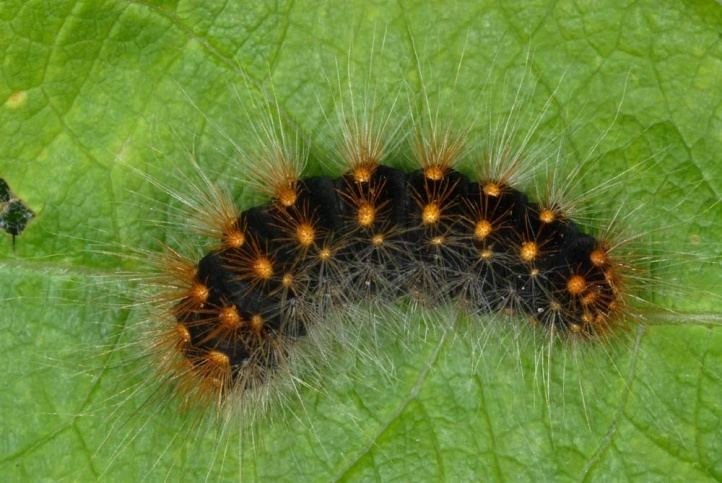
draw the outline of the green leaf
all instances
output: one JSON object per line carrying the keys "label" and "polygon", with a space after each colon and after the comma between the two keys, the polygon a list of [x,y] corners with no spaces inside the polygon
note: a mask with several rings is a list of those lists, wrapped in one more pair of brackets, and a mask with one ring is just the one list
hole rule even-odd
{"label": "green leaf", "polygon": [[[722,210],[716,204],[722,194],[722,8],[713,1],[504,2],[472,1],[443,5],[432,2],[311,2],[8,0],[0,2],[0,175],[36,215],[12,250],[9,235],[0,248],[1,323],[0,470],[5,480],[178,479],[387,480],[722,480],[721,433],[722,316],[715,291],[722,281],[719,262]],[[671,254],[663,273],[672,290],[650,291],[659,307],[610,346],[548,346],[510,331],[478,329],[494,322],[465,318],[457,333],[438,328],[450,315],[424,312],[430,331],[394,338],[382,329],[377,355],[339,354],[322,372],[322,384],[303,388],[286,412],[261,421],[240,438],[235,424],[221,430],[161,404],[137,389],[143,364],[124,364],[141,310],[113,294],[127,287],[117,274],[124,264],[91,248],[110,247],[119,252],[157,247],[157,240],[179,241],[178,233],[163,223],[150,227],[143,220],[174,220],[169,198],[125,166],[133,166],[171,184],[173,169],[193,152],[215,179],[241,175],[230,139],[246,147],[254,138],[246,117],[249,95],[272,82],[282,112],[322,152],[334,130],[323,120],[333,103],[337,60],[363,72],[373,51],[373,83],[383,85],[403,81],[418,93],[422,82],[455,107],[459,119],[478,118],[488,88],[501,87],[525,71],[535,89],[524,93],[528,121],[551,99],[538,132],[564,138],[567,167],[595,153],[583,180],[587,189],[641,162],[643,175],[623,176],[616,189],[651,230],[652,248]],[[611,216],[621,200],[609,195],[597,198],[595,208]]]}

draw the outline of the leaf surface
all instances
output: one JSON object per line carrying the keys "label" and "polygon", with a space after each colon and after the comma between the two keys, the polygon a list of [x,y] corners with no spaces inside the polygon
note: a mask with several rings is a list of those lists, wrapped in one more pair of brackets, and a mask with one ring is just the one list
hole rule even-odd
{"label": "leaf surface", "polygon": [[[300,480],[589,480],[628,479],[693,481],[722,480],[721,433],[722,315],[714,293],[720,282],[722,163],[722,7],[711,1],[522,2],[469,1],[447,6],[422,2],[308,2],[13,0],[0,2],[0,175],[37,215],[12,250],[9,239],[0,249],[1,321],[0,470],[7,480],[261,479]],[[110,246],[121,252],[179,240],[165,222],[177,217],[167,198],[127,165],[172,183],[170,172],[192,152],[215,180],[241,176],[233,143],[246,147],[255,141],[248,114],[254,112],[249,93],[272,85],[282,113],[312,145],[310,171],[320,172],[334,132],[323,113],[333,113],[337,64],[364,71],[373,53],[373,83],[382,86],[404,82],[415,92],[426,86],[452,103],[459,119],[478,118],[485,87],[505,87],[502,81],[526,71],[535,90],[523,94],[532,110],[551,100],[538,132],[564,132],[565,163],[581,162],[591,153],[596,157],[582,183],[586,189],[643,162],[643,175],[622,176],[617,189],[637,218],[661,230],[650,237],[669,255],[671,295],[651,292],[659,308],[612,347],[554,347],[551,355],[533,341],[494,331],[468,329],[469,338],[433,329],[426,335],[381,341],[376,364],[350,353],[323,370],[324,387],[302,388],[288,415],[264,420],[241,439],[229,426],[230,437],[144,400],[135,389],[142,375],[127,371],[108,349],[131,351],[123,332],[141,317],[139,309],[107,302],[123,263],[89,248]],[[621,199],[602,195],[594,208],[612,215]]]}

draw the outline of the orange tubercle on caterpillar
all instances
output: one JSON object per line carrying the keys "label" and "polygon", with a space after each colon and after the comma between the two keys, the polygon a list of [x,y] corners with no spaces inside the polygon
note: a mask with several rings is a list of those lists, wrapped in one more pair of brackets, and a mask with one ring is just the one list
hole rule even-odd
{"label": "orange tubercle on caterpillar", "polygon": [[608,264],[609,260],[608,261],[608,256],[605,250],[601,247],[594,250],[590,255],[590,259],[593,264],[598,267],[602,267]]}
{"label": "orange tubercle on caterpillar", "polygon": [[294,278],[292,274],[287,272],[282,276],[281,283],[284,288],[290,288],[293,286],[294,282]]}
{"label": "orange tubercle on caterpillar", "polygon": [[492,224],[486,219],[482,219],[477,221],[474,227],[474,236],[480,240],[483,240],[489,236],[493,230]]}
{"label": "orange tubercle on caterpillar", "polygon": [[355,182],[360,183],[365,183],[369,181],[373,173],[377,166],[376,162],[364,161],[353,168],[352,172],[352,176]]}
{"label": "orange tubercle on caterpillar", "polygon": [[307,247],[313,244],[316,236],[316,232],[314,228],[311,224],[305,222],[301,222],[296,228],[296,238],[298,242],[301,246]]}
{"label": "orange tubercle on caterpillar", "polygon": [[208,287],[198,281],[194,282],[189,291],[188,296],[193,303],[197,305],[201,305],[207,301],[209,295],[209,291]]}
{"label": "orange tubercle on caterpillar", "polygon": [[540,221],[547,224],[551,223],[557,219],[557,215],[556,214],[553,210],[547,208],[540,210],[539,217]]}
{"label": "orange tubercle on caterpillar", "polygon": [[371,203],[367,202],[363,202],[357,209],[357,218],[358,224],[362,227],[367,227],[371,226],[374,222],[376,214],[376,209]]}
{"label": "orange tubercle on caterpillar", "polygon": [[432,202],[425,205],[422,210],[422,223],[429,225],[434,224],[438,222],[441,216],[441,209],[437,203]]}
{"label": "orange tubercle on caterpillar", "polygon": [[257,279],[264,280],[269,280],[272,276],[274,272],[273,264],[269,258],[265,256],[260,256],[254,260],[252,266],[252,271],[254,275]]}
{"label": "orange tubercle on caterpillar", "polygon": [[494,254],[493,250],[489,248],[484,248],[486,249],[481,250],[479,254],[480,258],[485,261],[489,261],[493,258]]}
{"label": "orange tubercle on caterpillar", "polygon": [[430,180],[434,181],[438,181],[442,180],[445,176],[446,171],[448,167],[440,164],[432,164],[423,168],[425,177]]}
{"label": "orange tubercle on caterpillar", "polygon": [[191,341],[191,335],[187,327],[182,323],[178,323],[175,328],[177,339],[177,343],[175,344],[179,347],[184,347],[188,345]]}
{"label": "orange tubercle on caterpillar", "polygon": [[222,352],[216,350],[212,350],[208,352],[206,357],[209,364],[213,365],[216,368],[223,372],[227,371],[230,367],[230,360],[228,356]]}
{"label": "orange tubercle on caterpillar", "polygon": [[379,247],[383,245],[384,241],[384,236],[381,234],[375,234],[371,237],[371,241],[372,245]]}
{"label": "orange tubercle on caterpillar", "polygon": [[279,183],[274,189],[274,196],[282,206],[286,207],[290,207],[294,205],[297,199],[296,186],[296,181],[292,179],[288,180],[285,180]]}
{"label": "orange tubercle on caterpillar", "polygon": [[328,247],[324,247],[319,250],[318,256],[321,261],[326,261],[330,260],[333,255],[333,251]]}
{"label": "orange tubercle on caterpillar", "polygon": [[534,261],[537,257],[539,253],[539,247],[535,242],[531,241],[525,241],[521,246],[519,251],[519,255],[522,260],[526,262],[530,262]]}
{"label": "orange tubercle on caterpillar", "polygon": [[233,248],[237,249],[243,246],[246,240],[243,232],[239,228],[233,227],[225,231],[222,239],[224,247],[229,248]]}
{"label": "orange tubercle on caterpillar", "polygon": [[491,197],[497,197],[501,195],[503,189],[502,185],[496,182],[491,182],[486,182],[483,186],[483,193]]}
{"label": "orange tubercle on caterpillar", "polygon": [[430,243],[433,245],[438,246],[444,245],[445,241],[446,241],[445,237],[441,236],[436,236],[430,239]]}
{"label": "orange tubercle on caterpillar", "polygon": [[259,314],[253,314],[250,319],[250,325],[251,329],[256,335],[260,335],[261,331],[262,331],[264,326],[264,322],[263,317]]}
{"label": "orange tubercle on caterpillar", "polygon": [[242,326],[243,320],[239,314],[237,308],[233,305],[223,307],[219,310],[218,317],[219,325],[225,330],[235,330]]}
{"label": "orange tubercle on caterpillar", "polygon": [[433,181],[439,181],[443,179],[450,168],[454,167],[457,163],[465,145],[465,132],[456,132],[449,127],[442,127],[434,123],[426,130],[417,132],[414,144],[416,160],[426,178]]}
{"label": "orange tubercle on caterpillar", "polygon": [[566,287],[568,292],[572,295],[577,296],[581,294],[585,290],[587,285],[586,281],[583,276],[579,275],[572,275],[567,281]]}

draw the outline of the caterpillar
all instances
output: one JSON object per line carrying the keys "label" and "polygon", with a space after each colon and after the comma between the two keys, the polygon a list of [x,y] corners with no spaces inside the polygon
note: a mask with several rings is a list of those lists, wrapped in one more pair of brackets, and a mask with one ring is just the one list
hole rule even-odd
{"label": "caterpillar", "polygon": [[611,240],[597,239],[582,232],[559,204],[532,203],[505,178],[483,177],[475,182],[452,168],[460,146],[431,139],[418,140],[420,168],[409,173],[383,164],[378,139],[369,143],[351,146],[348,171],[336,179],[327,176],[303,177],[289,168],[293,163],[270,168],[265,179],[273,200],[235,215],[227,214],[215,228],[220,246],[184,270],[186,288],[173,309],[176,322],[168,335],[169,345],[177,348],[184,358],[178,375],[182,388],[211,389],[210,400],[241,396],[246,389],[262,383],[277,365],[284,365],[290,345],[318,324],[323,324],[332,308],[373,298],[389,302],[409,294],[428,303],[458,302],[469,306],[472,313],[506,312],[522,314],[549,331],[591,338],[605,335],[617,322],[623,309],[623,266],[614,260]]}

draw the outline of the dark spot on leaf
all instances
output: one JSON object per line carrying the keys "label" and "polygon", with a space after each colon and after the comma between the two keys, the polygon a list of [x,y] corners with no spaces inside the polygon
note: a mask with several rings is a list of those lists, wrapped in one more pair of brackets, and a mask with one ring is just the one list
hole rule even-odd
{"label": "dark spot on leaf", "polygon": [[8,202],[10,199],[11,193],[8,185],[4,180],[0,178],[0,202]]}
{"label": "dark spot on leaf", "polygon": [[13,236],[13,244],[16,238],[26,227],[29,221],[34,217],[34,213],[19,199],[14,196],[6,182],[0,178],[0,228]]}

